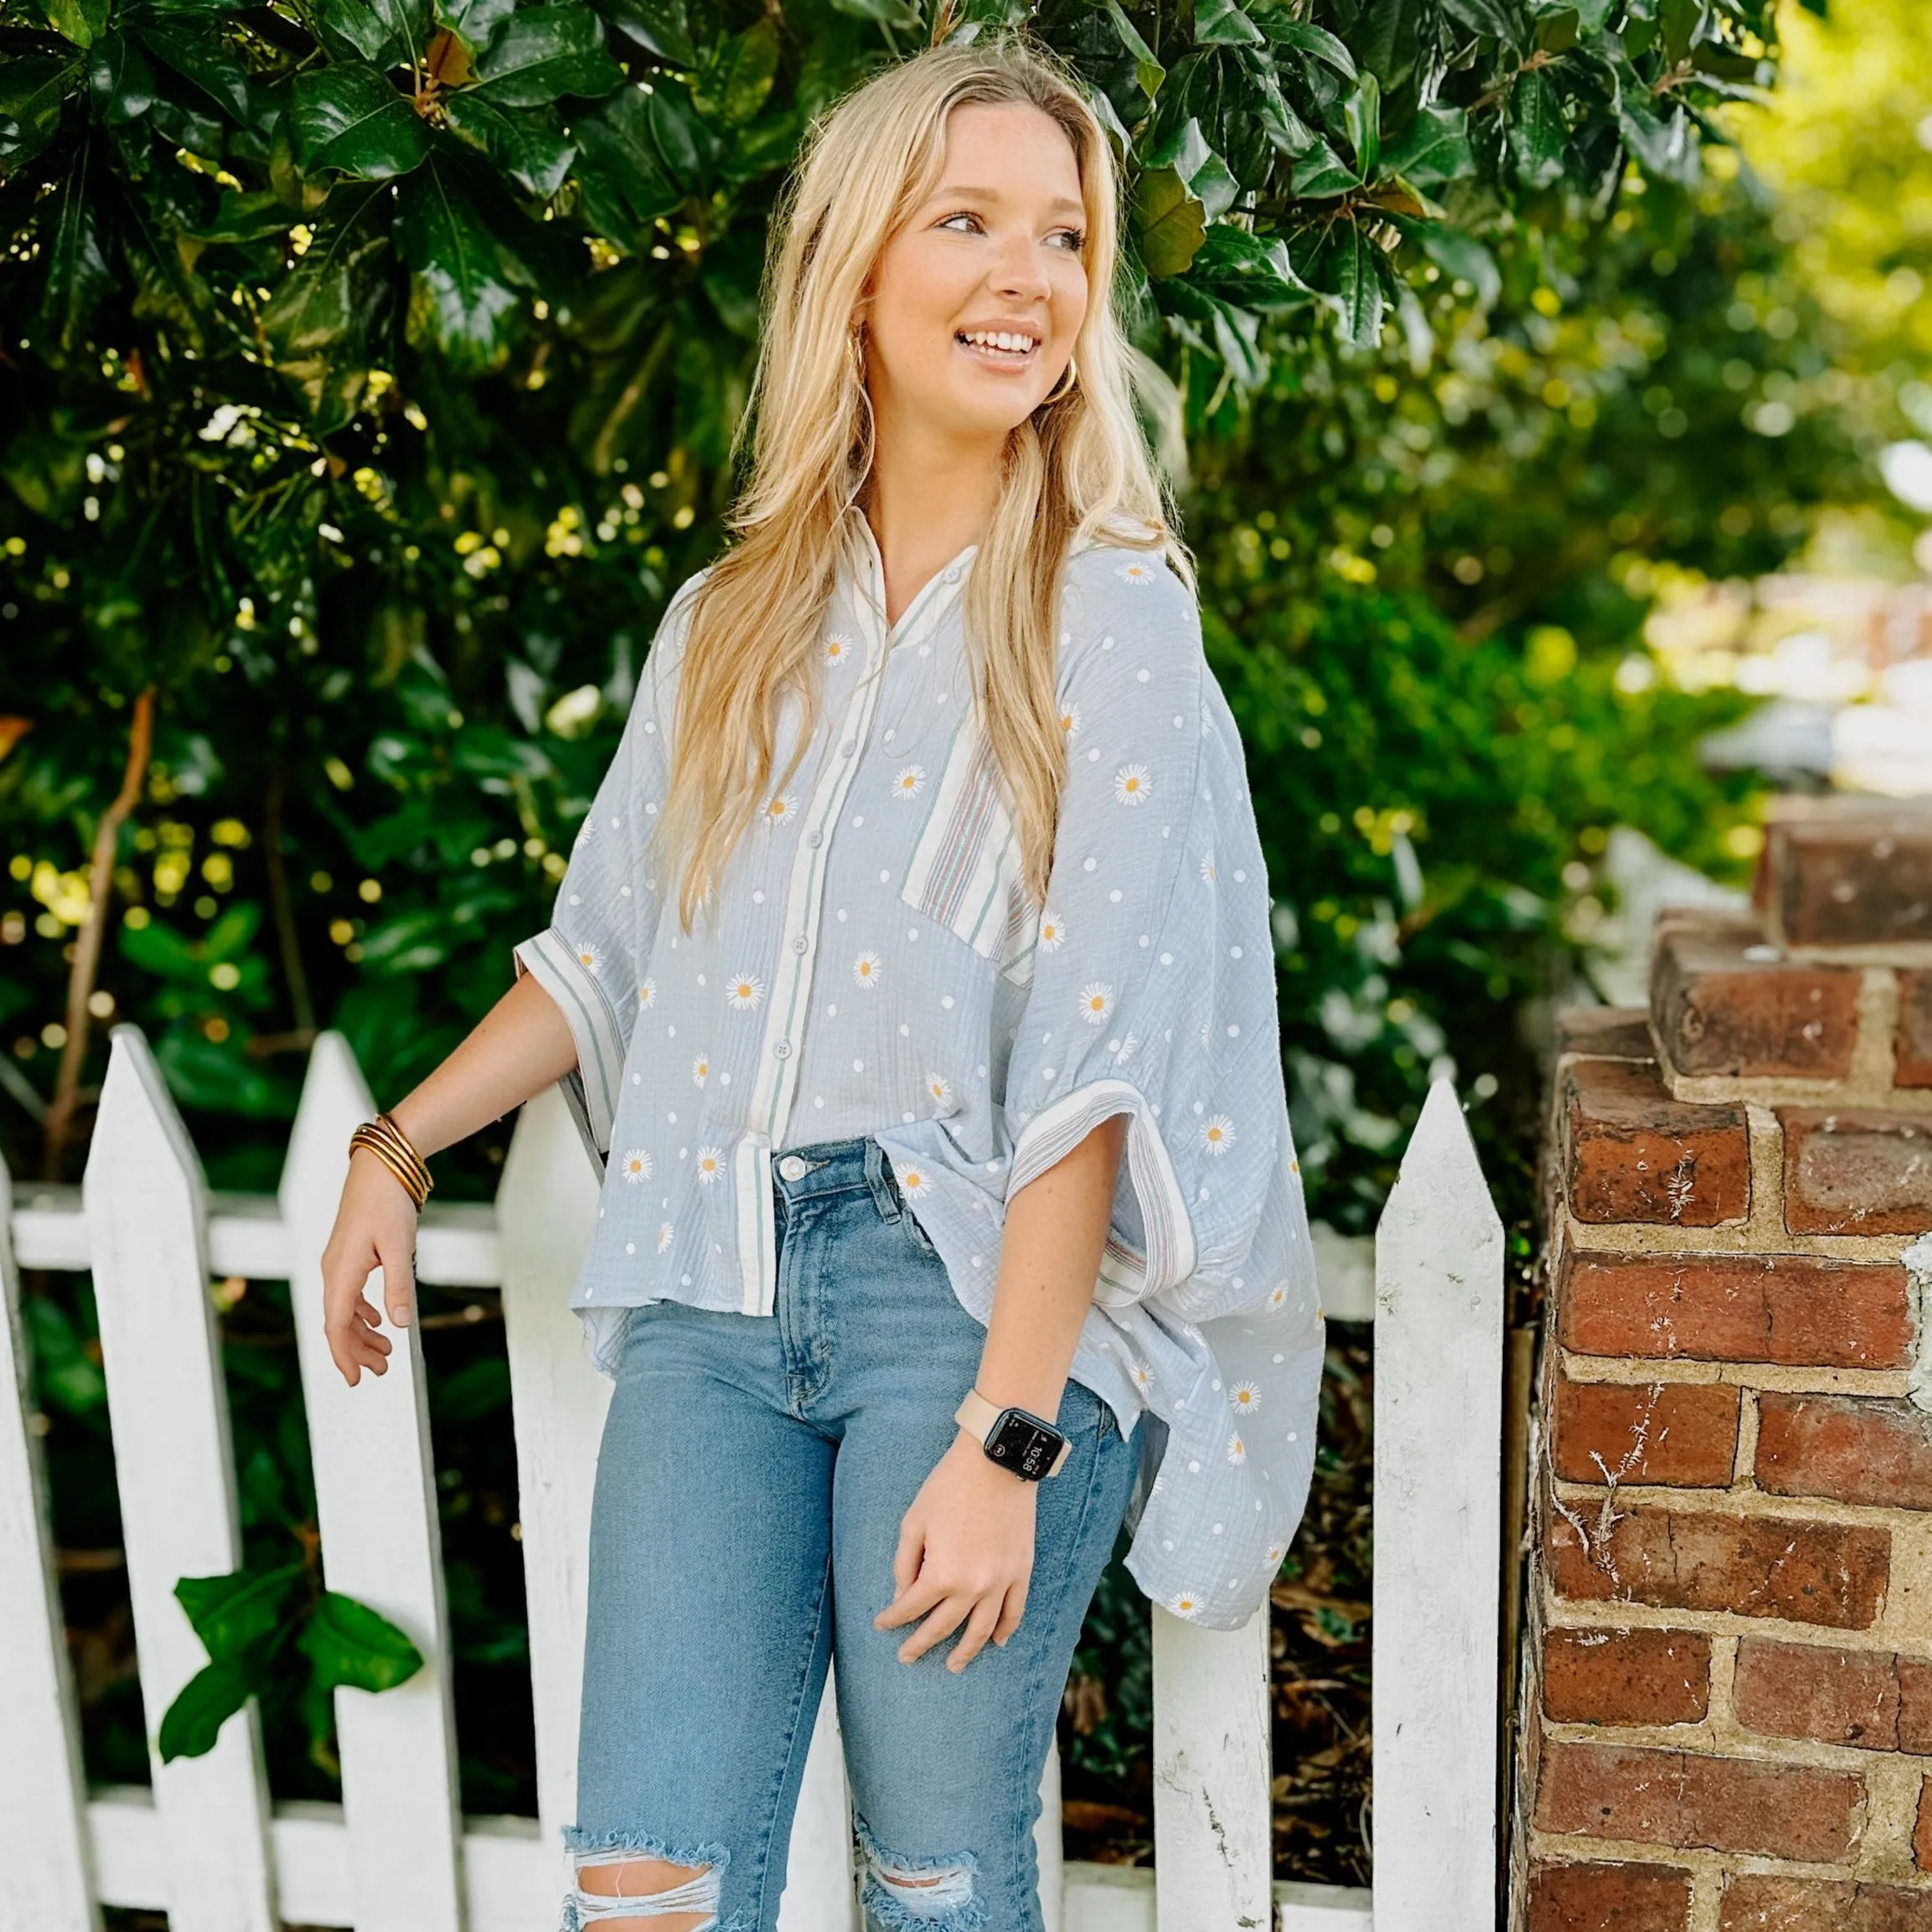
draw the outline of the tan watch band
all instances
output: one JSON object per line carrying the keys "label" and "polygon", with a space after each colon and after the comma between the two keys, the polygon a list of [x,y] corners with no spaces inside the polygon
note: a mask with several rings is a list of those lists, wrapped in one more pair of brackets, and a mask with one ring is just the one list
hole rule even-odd
{"label": "tan watch band", "polygon": [[[1006,1408],[985,1398],[975,1387],[968,1391],[955,1413],[954,1421],[984,1447],[993,1428]],[[1047,1478],[1057,1474],[1066,1460],[1072,1446],[1071,1439],[1062,1438],[1062,1444],[1046,1475]],[[1020,1411],[1029,1416],[1031,1412]]]}

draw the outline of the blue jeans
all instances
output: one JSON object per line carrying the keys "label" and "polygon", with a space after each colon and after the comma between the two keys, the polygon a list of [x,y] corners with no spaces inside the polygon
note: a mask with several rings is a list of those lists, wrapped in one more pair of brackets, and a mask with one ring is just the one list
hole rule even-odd
{"label": "blue jeans", "polygon": [[908,1633],[872,1625],[895,1593],[892,1562],[904,1514],[957,1433],[952,1413],[975,1375],[984,1337],[900,1196],[880,1147],[868,1138],[800,1149],[774,1164],[779,1274],[772,1319],[653,1302],[631,1314],[600,1455],[594,1499],[576,1824],[566,1836],[578,1856],[619,1852],[700,1869],[675,1894],[639,1901],[573,1891],[565,1930],[675,1909],[714,1914],[717,1932],[771,1932],[776,1924],[793,1809],[830,1656],[856,1819],[868,1932],[1039,1932],[1035,1840],[1039,1786],[1076,1640],[1125,1509],[1138,1457],[1100,1397],[1069,1380],[1056,1419],[1073,1445],[1061,1473],[1040,1485],[1035,1565],[1021,1625],[1003,1649],[989,1645],[957,1676],[943,1667],[952,1639],[907,1666],[895,1654]]}

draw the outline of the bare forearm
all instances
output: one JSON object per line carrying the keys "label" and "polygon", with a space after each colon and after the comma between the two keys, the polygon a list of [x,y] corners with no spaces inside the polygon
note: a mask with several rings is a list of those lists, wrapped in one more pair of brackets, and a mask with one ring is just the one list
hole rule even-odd
{"label": "bare forearm", "polygon": [[509,990],[447,1059],[390,1112],[397,1125],[425,1158],[452,1144],[508,1113],[570,1072],[577,1061],[571,1031],[556,1005],[534,977],[525,975]]}
{"label": "bare forearm", "polygon": [[1103,1122],[1061,1160],[1023,1188],[1008,1205],[998,1280],[976,1387],[995,1404],[1018,1406],[1050,1419],[1056,1414],[1074,1351],[1098,1278],[1128,1123],[1124,1114]]}

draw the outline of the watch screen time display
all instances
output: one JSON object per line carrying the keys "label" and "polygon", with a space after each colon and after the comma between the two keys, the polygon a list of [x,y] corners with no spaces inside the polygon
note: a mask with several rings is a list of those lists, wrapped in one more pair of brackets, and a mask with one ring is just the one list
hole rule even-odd
{"label": "watch screen time display", "polygon": [[1005,1413],[984,1447],[992,1459],[1029,1480],[1040,1480],[1048,1474],[1064,1439],[1010,1411]]}

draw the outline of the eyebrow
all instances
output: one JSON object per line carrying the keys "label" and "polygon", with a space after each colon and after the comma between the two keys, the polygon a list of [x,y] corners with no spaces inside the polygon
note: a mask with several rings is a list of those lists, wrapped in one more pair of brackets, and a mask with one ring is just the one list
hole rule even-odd
{"label": "eyebrow", "polygon": [[[992,202],[999,202],[1005,199],[998,189],[968,185],[943,184],[931,198],[935,200],[953,197],[974,198]],[[1086,212],[1082,203],[1061,196],[1049,204],[1049,213],[1066,213],[1083,215]]]}

